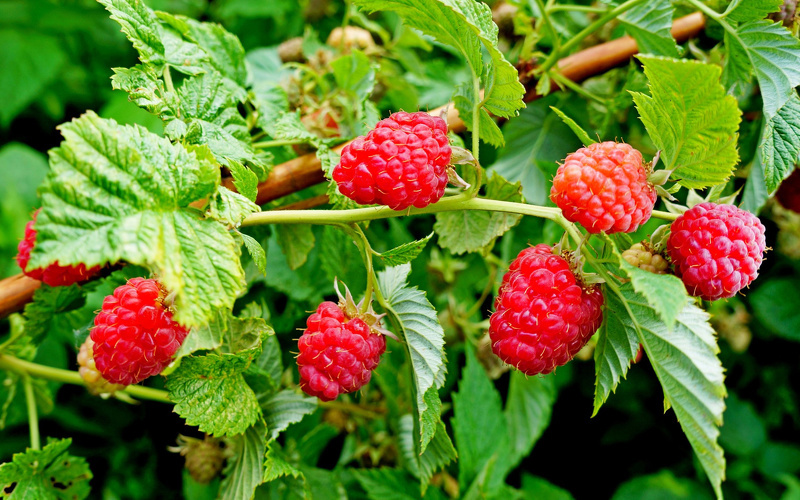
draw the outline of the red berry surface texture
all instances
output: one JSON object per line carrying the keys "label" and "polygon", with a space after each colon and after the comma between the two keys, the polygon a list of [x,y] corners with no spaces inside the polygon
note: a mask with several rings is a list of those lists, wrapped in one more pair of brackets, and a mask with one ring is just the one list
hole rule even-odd
{"label": "red berry surface texture", "polygon": [[340,162],[334,169],[332,175],[342,194],[361,204],[381,204],[396,210],[402,210],[412,206],[421,208],[437,201],[443,196],[448,180],[447,169],[451,159],[451,150],[448,139],[446,121],[423,112],[408,113],[398,112],[379,122],[366,136],[359,137],[343,149]]}
{"label": "red berry surface texture", "polygon": [[323,302],[307,320],[307,328],[298,341],[299,355],[297,359],[300,376],[300,387],[308,394],[319,398],[324,401],[334,400],[339,394],[355,392],[370,381],[372,372],[377,366],[386,348],[385,336],[371,332],[366,322],[359,318],[348,319],[340,307],[332,302]]}
{"label": "red berry surface texture", "polygon": [[569,155],[558,169],[551,189],[550,198],[558,206],[569,221],[579,223],[590,233],[605,233],[632,232],[649,219],[657,198],[655,188],[647,181],[647,171],[643,163],[641,153],[627,144],[609,141],[584,147]]}
{"label": "red berry surface texture", "polygon": [[553,247],[541,244],[523,250],[511,264],[503,279],[495,304],[496,311],[491,315],[489,332],[494,353],[508,364],[529,375],[546,374],[571,360],[588,341],[602,323],[603,296],[598,286],[587,287],[576,277],[566,259],[553,253]]}
{"label": "red berry surface texture", "polygon": [[748,285],[757,277],[765,249],[765,228],[756,216],[732,205],[709,203],[701,203],[688,210],[672,223],[667,247],[677,275],[681,277],[689,293],[707,300],[714,300],[731,297]]}
{"label": "red berry surface texture", "polygon": [[34,279],[42,281],[46,284],[52,286],[68,286],[75,283],[79,283],[88,280],[100,270],[99,266],[87,270],[86,266],[82,263],[75,266],[60,266],[57,261],[45,268],[27,269],[27,265],[30,259],[30,255],[35,245],[37,232],[33,227],[38,213],[38,209],[33,215],[32,220],[28,222],[25,228],[25,235],[18,245],[18,253],[16,257],[19,266],[24,274]]}
{"label": "red berry surface texture", "polygon": [[104,299],[101,312],[96,316],[90,338],[94,343],[94,360],[97,368],[108,382],[125,385],[134,384],[159,373],[169,364],[188,333],[186,329],[174,321],[171,312],[164,304],[165,291],[155,279],[134,278],[116,289],[113,294]]}

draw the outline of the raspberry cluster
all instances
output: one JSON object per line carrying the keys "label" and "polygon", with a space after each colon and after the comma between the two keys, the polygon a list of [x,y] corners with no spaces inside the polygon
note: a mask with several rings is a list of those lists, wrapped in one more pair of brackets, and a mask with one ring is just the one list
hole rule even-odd
{"label": "raspberry cluster", "polygon": [[598,286],[585,287],[574,273],[569,262],[564,258],[553,253],[553,248],[547,245],[540,244],[523,250],[511,264],[503,279],[495,304],[496,311],[491,315],[489,332],[494,353],[507,363],[528,375],[546,374],[571,360],[588,341],[602,323],[603,296]]}
{"label": "raspberry cluster", "polygon": [[750,213],[731,205],[706,202],[697,205],[685,212],[672,223],[667,246],[669,255],[675,267],[676,274],[681,277],[689,293],[707,300],[714,300],[731,297],[748,285],[757,277],[765,249],[765,229],[757,217]]}
{"label": "raspberry cluster", "polygon": [[109,382],[125,385],[134,384],[159,373],[169,364],[188,333],[186,329],[174,321],[171,312],[164,303],[166,292],[155,279],[133,278],[126,284],[116,288],[112,295],[105,297],[101,310],[95,318],[90,338],[94,343],[94,359],[97,369]]}
{"label": "raspberry cluster", "polygon": [[29,261],[31,252],[35,245],[37,232],[33,227],[37,218],[39,210],[33,213],[32,220],[26,224],[24,238],[18,245],[18,253],[16,257],[19,266],[24,274],[34,279],[39,280],[50,286],[68,286],[75,283],[83,282],[89,279],[99,271],[101,267],[97,266],[87,270],[86,266],[82,263],[74,266],[60,266],[57,261],[45,268],[39,268],[30,270],[26,269]]}
{"label": "raspberry cluster", "polygon": [[379,122],[366,136],[358,137],[343,149],[340,162],[333,170],[332,176],[342,194],[361,204],[382,204],[396,210],[402,210],[411,206],[422,208],[437,201],[443,196],[448,180],[447,170],[451,159],[451,150],[447,136],[447,125],[443,119],[421,112],[410,113],[398,112]]}
{"label": "raspberry cluster", "polygon": [[558,206],[569,221],[580,223],[589,233],[605,233],[632,232],[649,219],[657,198],[656,189],[647,181],[647,171],[643,163],[641,153],[627,144],[608,141],[582,148],[568,156],[558,170],[551,189],[550,198]]}
{"label": "raspberry cluster", "polygon": [[371,332],[368,324],[360,318],[348,318],[340,307],[332,302],[323,302],[307,320],[307,328],[298,341],[299,353],[297,360],[300,376],[300,387],[308,394],[319,398],[324,401],[333,400],[341,394],[355,392],[370,381],[372,372],[377,366],[386,347],[385,336]]}

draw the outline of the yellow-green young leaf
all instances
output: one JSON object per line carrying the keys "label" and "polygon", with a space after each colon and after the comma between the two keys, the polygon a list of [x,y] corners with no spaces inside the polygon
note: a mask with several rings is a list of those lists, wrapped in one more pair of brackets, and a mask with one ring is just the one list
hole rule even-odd
{"label": "yellow-green young leaf", "polygon": [[421,455],[433,438],[440,418],[441,402],[436,389],[444,384],[446,372],[444,349],[444,332],[438,320],[436,311],[427,299],[425,293],[414,287],[407,286],[406,280],[411,268],[410,264],[387,268],[378,274],[378,285],[390,307],[389,313],[397,319],[402,329],[402,334],[413,371],[413,389],[416,403],[414,408],[419,430],[417,454]]}
{"label": "yellow-green young leaf", "polygon": [[211,321],[204,325],[192,328],[184,340],[175,356],[176,360],[200,350],[210,350],[215,349],[221,346],[226,332],[230,327],[231,314],[229,310],[219,310],[214,312]]}
{"label": "yellow-green young leaf", "polygon": [[[463,211],[459,212],[443,212],[436,215],[434,230],[439,236],[438,242],[440,246],[448,249],[455,254],[461,254],[468,252],[485,251],[491,247],[497,238],[516,225],[522,217],[517,214],[509,214],[497,212],[479,211]],[[510,183],[496,172],[492,172],[486,187],[486,198],[503,201],[516,202],[523,202],[522,189],[520,182]]]}
{"label": "yellow-green young leaf", "polygon": [[760,20],[764,19],[770,13],[776,12],[780,9],[784,2],[783,0],[735,0],[730,3],[724,15],[729,19],[739,22],[744,22]]}
{"label": "yellow-green young leaf", "polygon": [[160,65],[166,62],[162,31],[161,25],[153,10],[148,7],[144,2],[133,0],[98,0],[111,13],[110,17],[121,25],[122,31],[132,43],[134,47],[139,53],[139,57],[142,62],[154,65]]}
{"label": "yellow-green young leaf", "polygon": [[264,481],[263,466],[266,449],[266,427],[262,421],[249,428],[242,434],[231,438],[235,455],[227,460],[227,464],[224,474],[224,478],[220,486],[219,498],[223,500],[236,500],[252,498],[257,486]]}
{"label": "yellow-green young leaf", "polygon": [[[475,96],[473,85],[468,82],[458,86],[453,97],[454,104],[459,113],[459,115],[469,131],[473,131],[473,110],[476,103],[480,98]],[[499,148],[505,146],[505,141],[502,132],[495,121],[483,106],[479,111],[479,121],[480,139],[487,143]]]}
{"label": "yellow-green young leaf", "polygon": [[233,160],[229,160],[227,165],[232,174],[234,185],[239,193],[251,201],[255,203],[258,193],[258,176],[251,170],[244,167],[240,162]]}
{"label": "yellow-green young leaf", "polygon": [[257,240],[250,236],[242,233],[241,236],[246,248],[257,268],[264,277],[267,273],[266,268],[266,252],[261,244]]}
{"label": "yellow-green young leaf", "polygon": [[794,90],[792,96],[778,111],[774,117],[767,118],[762,133],[761,142],[759,146],[761,163],[763,169],[766,188],[771,193],[775,191],[781,182],[791,174],[800,158],[800,99]]}
{"label": "yellow-green young leaf", "polygon": [[153,66],[140,64],[130,68],[113,68],[114,74],[111,78],[113,88],[125,91],[129,94],[129,99],[141,107],[165,120],[175,118],[177,105],[177,97],[175,93],[171,93],[166,97],[164,97],[167,92],[162,83],[158,74]]}
{"label": "yellow-green young leaf", "polygon": [[575,121],[559,109],[551,105],[550,108],[575,134],[579,138],[585,147],[586,146],[598,142],[590,138],[587,132],[582,129]]}
{"label": "yellow-green young leaf", "polygon": [[398,266],[413,261],[423,250],[434,233],[432,233],[424,238],[404,244],[384,252],[380,256],[381,259],[387,267]]}
{"label": "yellow-green young leaf", "polygon": [[691,188],[703,188],[725,182],[732,174],[738,160],[737,143],[737,132],[741,114],[735,98],[725,94],[725,90],[719,82],[721,68],[696,61],[679,60],[650,56],[638,56],[644,65],[646,75],[649,81],[651,96],[633,92],[634,101],[649,135],[656,147],[662,151],[661,157],[668,169],[675,169],[672,175],[681,185]]}
{"label": "yellow-green young leaf", "polygon": [[2,498],[30,500],[38,499],[69,500],[81,500],[87,498],[90,492],[89,481],[93,476],[85,459],[68,455],[67,450],[73,440],[68,438],[59,440],[48,438],[48,443],[40,450],[29,449],[25,452],[14,454],[11,462],[0,465],[0,494]]}
{"label": "yellow-green young leaf", "polygon": [[474,78],[480,78],[484,73],[481,45],[486,49],[491,59],[488,63],[489,69],[485,79],[484,105],[489,112],[497,116],[508,117],[514,116],[525,106],[522,100],[525,90],[519,81],[517,71],[505,58],[497,47],[498,39],[498,27],[493,23],[491,10],[488,5],[472,0],[355,0],[356,5],[370,11],[390,11],[398,13],[404,20],[405,24],[419,30],[444,44],[455,48],[464,56],[472,72]]}
{"label": "yellow-green young leaf", "polygon": [[354,49],[350,54],[342,56],[334,60],[330,63],[338,87],[343,90],[351,92],[361,101],[367,99],[372,92],[375,82],[375,68],[366,55],[362,52]]}
{"label": "yellow-green young leaf", "polygon": [[425,495],[432,476],[442,468],[456,459],[457,454],[443,422],[439,420],[434,437],[422,455],[417,454],[414,436],[414,416],[408,413],[400,418],[400,428],[399,445],[405,459],[407,468],[411,474],[420,480],[420,494]]}
{"label": "yellow-green young leaf", "polygon": [[241,194],[231,191],[223,186],[219,186],[217,191],[211,199],[209,205],[208,216],[224,224],[229,227],[238,227],[247,216],[260,210],[260,207]]}
{"label": "yellow-green young leaf", "polygon": [[748,57],[758,80],[763,103],[764,114],[769,118],[773,117],[791,97],[796,86],[800,85],[800,65],[796,64],[800,56],[800,41],[779,23],[767,20],[747,22],[739,26],[733,34],[725,38],[726,43],[730,45],[729,52],[733,51],[737,54],[745,53]]}
{"label": "yellow-green young leaf", "polygon": [[50,151],[51,171],[40,188],[42,209],[37,219],[37,244],[31,256],[31,266],[44,267],[57,260],[64,265],[84,263],[89,267],[123,261],[149,267],[168,290],[176,294],[176,321],[188,327],[206,324],[216,309],[231,308],[236,297],[244,286],[244,274],[239,261],[240,249],[224,226],[217,221],[203,218],[195,209],[187,208],[193,201],[208,197],[218,186],[220,179],[219,167],[201,149],[190,152],[137,126],[122,126],[89,113],[60,127],[65,139],[61,146]]}
{"label": "yellow-green young leaf", "polygon": [[643,3],[631,9],[618,19],[624,24],[627,32],[636,40],[640,53],[650,54],[671,57],[679,56],[676,43],[671,34],[672,21],[674,10],[670,0],[657,0]]}

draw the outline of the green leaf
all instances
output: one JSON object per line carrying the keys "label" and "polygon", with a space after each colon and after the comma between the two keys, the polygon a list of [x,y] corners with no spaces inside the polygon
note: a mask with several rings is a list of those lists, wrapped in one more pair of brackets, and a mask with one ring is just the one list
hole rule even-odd
{"label": "green leaf", "polygon": [[219,496],[222,500],[236,500],[252,498],[256,487],[263,482],[263,465],[266,448],[266,428],[262,421],[247,429],[243,433],[232,438],[233,448],[235,455],[227,460],[228,464],[225,471],[225,476],[221,484]]}
{"label": "green leaf", "polygon": [[37,345],[42,341],[52,329],[56,315],[82,307],[85,303],[85,297],[79,286],[74,284],[70,286],[49,287],[45,285],[37,289],[34,293],[32,301],[25,305],[25,316],[27,320],[24,325],[24,331],[30,344]]}
{"label": "green leaf", "polygon": [[745,97],[750,90],[750,83],[752,79],[753,71],[752,65],[746,52],[742,46],[735,41],[731,40],[731,33],[728,31],[724,31],[724,45],[727,51],[723,66],[722,81],[723,86],[728,89],[730,94],[739,97]]}
{"label": "green leaf", "polygon": [[380,258],[387,267],[397,266],[411,262],[421,253],[434,233],[430,233],[429,235],[419,240],[403,244],[397,247],[381,253]]}
{"label": "green leaf", "polygon": [[420,480],[421,494],[425,494],[431,479],[434,474],[457,458],[457,454],[443,422],[439,421],[434,437],[422,455],[418,455],[415,447],[414,416],[407,413],[400,418],[400,428],[399,445],[408,468],[409,472]]}
{"label": "green leaf", "polygon": [[266,252],[260,243],[249,235],[241,233],[241,236],[248,251],[256,266],[262,275],[266,276]]}
{"label": "green leaf", "polygon": [[[457,212],[442,212],[437,214],[434,230],[439,236],[438,244],[456,254],[462,254],[466,252],[485,252],[490,250],[496,239],[517,224],[522,216],[517,214],[483,211],[461,211]],[[510,183],[494,170],[490,175],[486,189],[486,199],[514,202],[523,202],[522,189],[520,182]]]}
{"label": "green leaf", "polygon": [[593,416],[595,416],[622,379],[625,378],[632,361],[636,357],[639,347],[639,338],[637,334],[636,320],[626,309],[626,304],[614,293],[604,293],[606,304],[604,312],[604,321],[597,334],[597,341],[594,352],[596,382],[595,389]]}
{"label": "green leaf", "polygon": [[40,189],[43,207],[37,219],[37,244],[32,254],[30,266],[43,267],[57,260],[63,265],[73,265],[83,261],[88,267],[123,261],[152,268],[167,289],[176,294],[176,321],[188,327],[206,324],[216,309],[229,308],[244,285],[244,273],[239,262],[239,247],[223,225],[213,220],[201,218],[195,209],[186,208],[191,202],[209,196],[219,184],[219,167],[200,150],[190,152],[137,126],[121,126],[112,120],[103,120],[91,111],[81,117],[60,127],[65,139],[61,146],[50,151],[51,171]]}
{"label": "green leaf", "polygon": [[[664,390],[665,408],[671,407],[706,473],[718,497],[721,498],[721,483],[725,475],[725,461],[722,449],[717,442],[724,409],[725,388],[722,364],[717,356],[719,351],[713,330],[708,323],[709,315],[689,300],[670,331],[644,298],[634,292],[630,285],[623,285],[620,289],[622,296],[609,300],[609,308],[616,307],[611,301],[623,300],[622,309],[617,311],[626,335],[630,338],[634,330]],[[626,311],[630,316],[624,318]]]}
{"label": "green leaf", "polygon": [[672,57],[678,57],[678,48],[671,34],[672,22],[674,10],[670,0],[659,0],[657,1],[643,3],[625,12],[619,19],[625,26],[626,31],[636,40],[640,53]]}
{"label": "green leaf", "polygon": [[414,287],[407,286],[406,279],[411,268],[410,263],[400,266],[388,268],[378,274],[378,285],[391,309],[391,313],[399,322],[413,371],[414,391],[416,400],[415,413],[419,421],[419,447],[418,454],[422,454],[435,434],[441,406],[436,389],[443,384],[446,371],[444,349],[444,331],[439,323],[436,311],[427,299],[425,293]]}
{"label": "green leaf", "polygon": [[738,53],[745,53],[749,58],[759,83],[765,115],[769,118],[773,117],[795,93],[794,88],[800,84],[800,66],[794,63],[800,58],[800,41],[779,23],[767,20],[749,22],[739,26],[734,35],[726,36],[726,41]]}
{"label": "green leaf", "polygon": [[666,59],[652,56],[638,56],[644,65],[652,96],[633,92],[633,98],[647,131],[657,148],[662,151],[661,157],[668,169],[675,169],[672,175],[682,185],[689,188],[702,188],[723,183],[731,176],[738,160],[737,143],[737,131],[741,113],[734,97],[726,94],[719,81],[721,71],[719,67],[695,61]]}
{"label": "green leaf", "polygon": [[150,112],[164,119],[172,119],[177,115],[178,103],[176,94],[165,90],[158,74],[152,66],[146,65],[137,65],[131,68],[113,68],[114,74],[111,78],[113,88],[127,92],[131,101]]}
{"label": "green leaf", "polygon": [[291,477],[303,479],[304,475],[301,471],[289,463],[281,451],[279,446],[276,441],[267,442],[267,451],[264,463],[264,482],[270,482],[281,477]]}
{"label": "green leaf", "polygon": [[375,84],[375,70],[374,66],[363,52],[354,49],[350,54],[342,56],[334,60],[330,63],[337,86],[341,89],[353,93],[360,102],[367,99],[371,93]]}
{"label": "green leaf", "polygon": [[58,77],[67,58],[59,39],[39,32],[31,33],[3,28],[0,32],[0,68],[0,94],[3,98],[0,102],[0,127],[5,128],[21,112],[43,92],[48,85]]}
{"label": "green leaf", "polygon": [[315,238],[312,230],[312,226],[307,224],[281,224],[276,227],[277,240],[286,258],[290,269],[294,270],[300,267],[306,262],[309,253],[313,248],[315,244]]}
{"label": "green leaf", "polygon": [[197,327],[191,329],[175,356],[176,360],[188,355],[199,350],[212,350],[221,346],[223,342],[223,338],[226,332],[230,327],[230,320],[231,316],[229,310],[218,310],[215,314],[212,320],[205,325]]}
{"label": "green leaf", "polygon": [[671,471],[664,470],[656,474],[634,478],[620,486],[611,499],[614,500],[710,500],[710,496],[705,489],[693,481],[682,478],[676,478]]}
{"label": "green leaf", "polygon": [[110,17],[122,26],[122,31],[132,43],[134,47],[139,53],[139,57],[142,62],[160,66],[166,62],[161,24],[153,11],[143,1],[129,0],[98,0],[111,13]]}
{"label": "green leaf", "polygon": [[29,449],[23,453],[14,454],[11,462],[0,465],[0,491],[5,497],[23,500],[51,499],[58,500],[81,500],[87,498],[90,492],[89,481],[93,476],[85,459],[68,455],[67,449],[73,441],[69,438],[59,440],[49,438],[47,444],[40,451]]}
{"label": "green leaf", "polygon": [[318,399],[306,396],[297,393],[292,390],[287,389],[279,392],[262,402],[261,405],[269,431],[268,442],[277,438],[278,434],[287,428],[290,424],[298,422],[306,415],[314,412],[318,406]]}
{"label": "green leaf", "polygon": [[545,480],[545,479],[527,474],[523,474],[522,479],[522,491],[526,498],[534,498],[538,500],[573,500],[573,496],[567,491]]}
{"label": "green leaf", "polygon": [[208,214],[210,217],[224,224],[229,227],[238,227],[247,216],[260,210],[260,207],[241,194],[231,191],[223,186],[219,186],[217,192],[211,200],[209,205]]}
{"label": "green leaf", "polygon": [[618,260],[621,268],[630,279],[634,290],[647,299],[649,306],[655,310],[670,330],[678,316],[684,308],[688,297],[685,286],[680,278],[669,274],[657,274],[644,270],[632,265],[625,260],[611,238],[605,237],[607,243]]}
{"label": "green leaf", "polygon": [[202,75],[186,80],[179,90],[181,116],[186,123],[185,142],[193,144],[207,144],[219,162],[228,166],[231,160],[249,163],[258,175],[265,174],[266,163],[253,148],[248,126],[237,107],[238,98],[226,87],[220,72],[211,71]]}
{"label": "green leaf", "polygon": [[512,182],[521,181],[523,195],[529,203],[544,205],[548,201],[551,180],[557,168],[556,162],[563,160],[567,154],[580,147],[580,143],[556,114],[550,111],[548,106],[555,102],[555,95],[532,103],[515,119],[507,122],[503,127],[506,145],[499,153],[497,160],[491,169]]}
{"label": "green leaf", "polygon": [[234,185],[239,193],[251,201],[255,203],[258,193],[258,177],[253,171],[246,168],[240,162],[233,160],[229,160],[227,165],[232,174]]}
{"label": "green leaf", "polygon": [[[184,30],[184,35],[202,48],[209,57],[211,66],[227,80],[226,84],[241,99],[245,98],[244,88],[247,82],[248,71],[245,62],[245,51],[238,37],[224,29],[221,25],[216,23],[202,22],[183,16],[172,16],[185,22],[188,29]],[[160,17],[164,18],[164,13],[159,13]]]}
{"label": "green leaf", "polygon": [[[474,106],[479,99],[475,94],[473,85],[468,82],[458,86],[453,97],[453,102],[459,113],[459,116],[464,123],[468,131],[473,132],[473,114]],[[479,111],[479,121],[480,139],[487,143],[499,148],[505,146],[505,141],[501,131],[494,119],[489,114],[485,107],[481,107]]]}
{"label": "green leaf", "polygon": [[744,22],[760,20],[764,19],[768,14],[779,11],[784,2],[782,0],[735,0],[730,3],[725,14],[727,18],[739,22]]}
{"label": "green leaf", "polygon": [[751,294],[750,301],[756,318],[772,333],[786,339],[800,342],[800,315],[796,314],[800,306],[800,300],[796,292],[800,284],[800,279],[786,277],[767,280]]}
{"label": "green leaf", "polygon": [[[242,319],[233,318],[227,333],[233,337],[228,346],[233,353],[210,353],[204,356],[191,356],[183,358],[179,367],[167,379],[167,387],[170,399],[176,403],[174,411],[183,417],[188,425],[197,425],[201,431],[218,436],[231,436],[240,434],[259,420],[262,414],[256,397],[241,375],[261,352],[261,339],[268,334],[269,329],[263,319],[258,318]],[[253,343],[248,339],[257,337],[256,345],[237,350],[239,343]]]}
{"label": "green leaf", "polygon": [[756,148],[755,156],[751,164],[749,174],[744,186],[742,199],[741,208],[757,215],[770,197],[765,184],[762,156],[763,148]]}
{"label": "green leaf", "polygon": [[484,64],[481,54],[481,43],[487,51],[491,60],[485,86],[485,108],[489,113],[506,118],[517,115],[519,110],[525,106],[522,100],[525,90],[519,81],[517,71],[505,58],[497,47],[498,39],[498,30],[492,19],[491,9],[484,3],[471,0],[356,0],[355,4],[364,9],[372,11],[394,11],[403,18],[406,25],[416,29],[444,44],[455,48],[464,56],[472,72],[474,78],[479,78],[483,73]]}
{"label": "green leaf", "polygon": [[761,419],[752,404],[739,398],[734,394],[729,394],[726,401],[727,407],[724,414],[724,424],[721,429],[720,442],[726,451],[741,456],[753,456],[767,443],[767,432],[765,424]]}
{"label": "green leaf", "polygon": [[550,106],[550,108],[575,134],[585,146],[598,142],[590,138],[587,132],[582,129],[576,122],[560,110],[554,106]]}
{"label": "green leaf", "polygon": [[463,493],[490,461],[494,461],[494,469],[502,469],[496,476],[496,485],[489,480],[488,489],[499,485],[508,469],[505,463],[509,458],[509,435],[503,415],[501,397],[475,356],[474,349],[469,345],[466,350],[466,366],[462,372],[462,377],[458,386],[458,392],[452,394],[454,414],[451,422],[459,455],[459,472],[458,481]]}
{"label": "green leaf", "polygon": [[505,410],[509,446],[508,453],[509,470],[513,469],[522,459],[530,454],[533,447],[549,424],[557,393],[553,376],[528,377],[515,369],[511,375]]}
{"label": "green leaf", "polygon": [[[409,477],[407,473],[399,469],[381,468],[363,469],[354,471],[356,478],[366,492],[369,500],[420,500],[420,492],[414,481]],[[425,496],[425,500],[443,500],[447,498],[437,488],[430,488]]]}
{"label": "green leaf", "polygon": [[770,192],[774,192],[782,181],[791,174],[800,158],[800,99],[794,90],[791,97],[778,111],[774,117],[766,119],[759,147],[766,188]]}

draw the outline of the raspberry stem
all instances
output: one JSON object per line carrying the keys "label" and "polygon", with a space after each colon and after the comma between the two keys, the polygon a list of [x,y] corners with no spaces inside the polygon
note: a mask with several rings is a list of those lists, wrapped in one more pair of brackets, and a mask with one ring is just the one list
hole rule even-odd
{"label": "raspberry stem", "polygon": [[[77,371],[64,370],[23,360],[12,356],[4,355],[0,354],[0,370],[11,371],[23,376],[35,377],[58,382],[84,386],[84,382]],[[135,385],[130,385],[121,391],[133,397],[166,403],[172,403],[166,391]]]}
{"label": "raspberry stem", "polygon": [[31,445],[31,449],[39,451],[41,447],[37,409],[34,392],[33,391],[32,381],[30,376],[23,376],[23,381],[27,407],[30,437]]}

